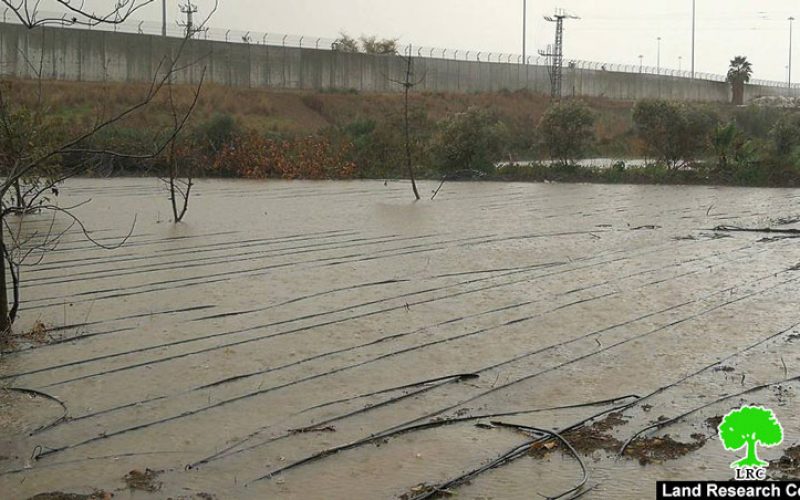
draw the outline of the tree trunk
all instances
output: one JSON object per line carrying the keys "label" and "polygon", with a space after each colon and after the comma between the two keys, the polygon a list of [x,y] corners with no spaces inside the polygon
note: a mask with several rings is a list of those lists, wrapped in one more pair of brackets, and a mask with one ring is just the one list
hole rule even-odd
{"label": "tree trunk", "polygon": [[[416,184],[412,161],[410,137],[409,112],[409,105],[408,101],[409,97],[409,83],[408,81],[405,90],[405,133],[406,157],[408,173],[412,184],[412,188],[417,201],[420,197]],[[409,71],[409,77],[410,75],[410,69]]]}
{"label": "tree trunk", "polygon": [[19,180],[14,181],[14,187],[16,195],[16,205],[18,209],[22,210],[26,207],[24,207],[24,202],[20,184]]}
{"label": "tree trunk", "polygon": [[744,82],[734,81],[732,84],[733,97],[732,102],[735,105],[744,105]]}
{"label": "tree trunk", "polygon": [[9,333],[11,328],[11,321],[9,313],[8,292],[8,288],[6,274],[6,268],[10,263],[7,261],[6,256],[4,238],[4,232],[2,229],[3,224],[0,224],[0,336],[3,336]]}

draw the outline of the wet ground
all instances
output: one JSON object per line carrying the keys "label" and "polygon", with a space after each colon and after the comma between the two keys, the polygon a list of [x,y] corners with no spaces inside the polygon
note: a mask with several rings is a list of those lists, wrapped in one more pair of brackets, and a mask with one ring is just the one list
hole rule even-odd
{"label": "wet ground", "polygon": [[[111,251],[92,246],[73,227],[57,250],[24,272],[24,306],[18,331],[35,330],[0,360],[0,384],[28,391],[0,391],[0,498],[23,499],[47,492],[130,498],[420,499],[450,491],[465,499],[525,499],[571,492],[590,498],[651,498],[658,479],[729,479],[738,454],[725,451],[716,436],[718,418],[745,402],[772,407],[786,430],[784,446],[759,451],[782,477],[797,474],[796,446],[800,441],[796,377],[800,376],[799,244],[791,233],[714,232],[716,226],[792,228],[800,207],[800,192],[795,190],[477,183],[447,183],[435,200],[413,203],[406,183],[201,181],[185,224],[171,225],[165,193],[156,180],[115,179],[70,181],[58,202],[65,206],[92,199],[77,210],[100,243],[115,244],[135,224],[135,232],[124,247]],[[25,231],[45,231],[51,220],[29,215]]]}

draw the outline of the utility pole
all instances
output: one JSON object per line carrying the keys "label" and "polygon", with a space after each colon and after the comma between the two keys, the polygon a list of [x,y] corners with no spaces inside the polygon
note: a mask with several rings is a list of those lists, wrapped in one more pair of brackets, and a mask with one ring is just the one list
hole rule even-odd
{"label": "utility pole", "polygon": [[682,56],[680,56],[678,57],[679,63],[679,71],[682,71]]}
{"label": "utility pole", "polygon": [[162,0],[162,36],[166,37],[167,35],[167,11],[166,0]]}
{"label": "utility pole", "polygon": [[696,0],[692,0],[692,44],[691,67],[691,76],[693,80],[695,77],[695,53],[696,31]]}
{"label": "utility pole", "polygon": [[657,54],[657,73],[660,74],[661,65],[660,60],[661,62],[661,42],[662,38],[658,36],[657,41],[658,45]]}
{"label": "utility pole", "polygon": [[789,51],[788,74],[788,88],[791,89],[792,83],[792,60],[793,38],[793,21],[796,19],[793,17],[789,17]]}
{"label": "utility pole", "polygon": [[555,43],[550,51],[540,51],[540,55],[550,58],[551,62],[550,79],[551,77],[551,98],[560,99],[562,95],[563,69],[563,56],[564,22],[565,19],[581,19],[577,16],[567,14],[563,9],[556,9],[554,16],[545,16],[546,21],[556,23]]}
{"label": "utility pole", "polygon": [[523,0],[523,30],[522,39],[523,37],[522,44],[522,56],[523,64],[525,64],[527,55],[526,51],[527,47],[527,0]]}
{"label": "utility pole", "polygon": [[187,37],[191,38],[194,34],[193,16],[198,12],[198,8],[196,5],[192,4],[191,0],[187,0],[185,5],[180,6],[181,12],[186,15],[186,22],[181,26],[185,27]]}

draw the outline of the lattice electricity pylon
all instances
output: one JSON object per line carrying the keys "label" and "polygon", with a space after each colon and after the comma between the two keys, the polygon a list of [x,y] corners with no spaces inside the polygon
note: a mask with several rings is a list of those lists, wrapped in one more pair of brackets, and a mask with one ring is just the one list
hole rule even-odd
{"label": "lattice electricity pylon", "polygon": [[186,15],[186,21],[182,23],[179,21],[178,25],[185,28],[186,36],[190,38],[198,31],[194,28],[193,17],[198,11],[198,7],[189,0],[187,0],[185,5],[180,5],[180,11]]}
{"label": "lattice electricity pylon", "polygon": [[564,22],[565,19],[578,19],[580,17],[568,14],[562,9],[556,9],[554,16],[544,16],[545,20],[556,23],[555,43],[553,46],[549,46],[547,51],[539,51],[540,55],[548,58],[549,62],[551,85],[551,96],[556,99],[560,99],[562,95],[563,71],[563,56]]}

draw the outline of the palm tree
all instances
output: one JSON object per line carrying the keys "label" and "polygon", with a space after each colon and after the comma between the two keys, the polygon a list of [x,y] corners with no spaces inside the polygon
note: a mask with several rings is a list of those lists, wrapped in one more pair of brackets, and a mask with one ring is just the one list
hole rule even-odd
{"label": "palm tree", "polygon": [[742,105],[744,101],[744,87],[745,83],[749,82],[753,72],[751,63],[747,60],[745,56],[737,56],[731,61],[727,76],[727,81],[731,83],[733,92],[733,104],[738,105]]}

